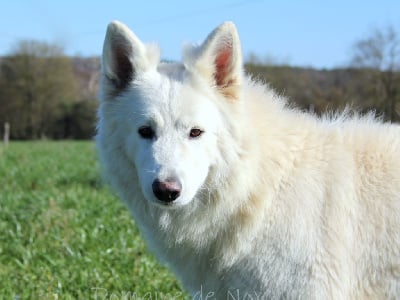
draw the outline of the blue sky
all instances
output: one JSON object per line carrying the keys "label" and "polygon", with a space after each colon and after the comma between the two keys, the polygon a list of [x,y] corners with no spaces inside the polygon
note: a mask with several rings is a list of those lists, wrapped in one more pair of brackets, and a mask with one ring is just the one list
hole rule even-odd
{"label": "blue sky", "polygon": [[181,58],[181,48],[184,42],[201,42],[214,27],[227,20],[234,21],[238,28],[245,58],[251,53],[258,55],[262,60],[268,58],[274,61],[299,66],[311,66],[319,68],[329,68],[346,65],[349,61],[352,46],[356,40],[364,37],[375,28],[383,28],[391,23],[400,33],[400,0],[302,0],[231,0],[219,0],[186,1],[174,0],[164,1],[144,0],[80,1],[70,0],[66,1],[44,0],[13,0],[2,1],[0,17],[0,56],[10,53],[18,40],[32,39],[63,44],[67,54],[87,56],[92,55],[100,55],[106,27],[111,20],[117,19],[127,24],[143,41],[156,42],[161,46],[163,58],[177,60]]}

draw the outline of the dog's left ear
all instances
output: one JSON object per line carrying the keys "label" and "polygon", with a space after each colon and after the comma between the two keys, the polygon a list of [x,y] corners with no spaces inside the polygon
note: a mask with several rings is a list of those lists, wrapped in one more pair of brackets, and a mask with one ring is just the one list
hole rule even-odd
{"label": "dog's left ear", "polygon": [[240,41],[235,25],[231,22],[225,22],[214,30],[207,38],[198,50],[195,60],[194,65],[195,70],[209,81],[209,84],[217,88],[222,94],[228,98],[235,99],[239,97],[239,89],[242,79],[242,57]]}
{"label": "dog's left ear", "polygon": [[116,94],[122,91],[138,76],[150,69],[156,67],[159,59],[159,50],[149,45],[143,44],[135,34],[125,25],[118,21],[113,21],[108,26],[103,48],[102,65],[103,84],[102,87],[106,94]]}

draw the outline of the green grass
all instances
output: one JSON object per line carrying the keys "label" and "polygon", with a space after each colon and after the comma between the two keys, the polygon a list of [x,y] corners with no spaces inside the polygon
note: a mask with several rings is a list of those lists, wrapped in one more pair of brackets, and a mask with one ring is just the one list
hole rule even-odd
{"label": "green grass", "polygon": [[169,299],[173,297],[180,300],[185,297],[177,282],[165,268],[160,266],[148,252],[128,212],[120,202],[101,182],[94,146],[92,142],[13,142],[6,148],[0,146],[0,293],[1,299]]}

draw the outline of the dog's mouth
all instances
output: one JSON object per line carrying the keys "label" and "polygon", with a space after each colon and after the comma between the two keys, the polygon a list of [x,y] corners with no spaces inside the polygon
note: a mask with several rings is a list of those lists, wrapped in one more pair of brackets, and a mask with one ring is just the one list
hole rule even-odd
{"label": "dog's mouth", "polygon": [[187,203],[179,200],[180,199],[178,199],[174,201],[166,202],[158,200],[159,199],[153,199],[149,201],[151,204],[151,205],[161,209],[173,210],[181,208],[186,206]]}
{"label": "dog's mouth", "polygon": [[155,201],[151,201],[153,205],[154,205],[160,208],[171,209],[177,208],[177,207],[181,206],[176,201],[168,202],[168,203],[161,201],[157,200]]}

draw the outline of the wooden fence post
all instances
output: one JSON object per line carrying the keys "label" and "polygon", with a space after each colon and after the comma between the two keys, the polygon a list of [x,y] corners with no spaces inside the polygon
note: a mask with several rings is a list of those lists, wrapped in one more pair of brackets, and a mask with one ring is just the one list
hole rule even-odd
{"label": "wooden fence post", "polygon": [[4,125],[4,145],[7,146],[8,146],[10,133],[10,125],[7,121]]}

